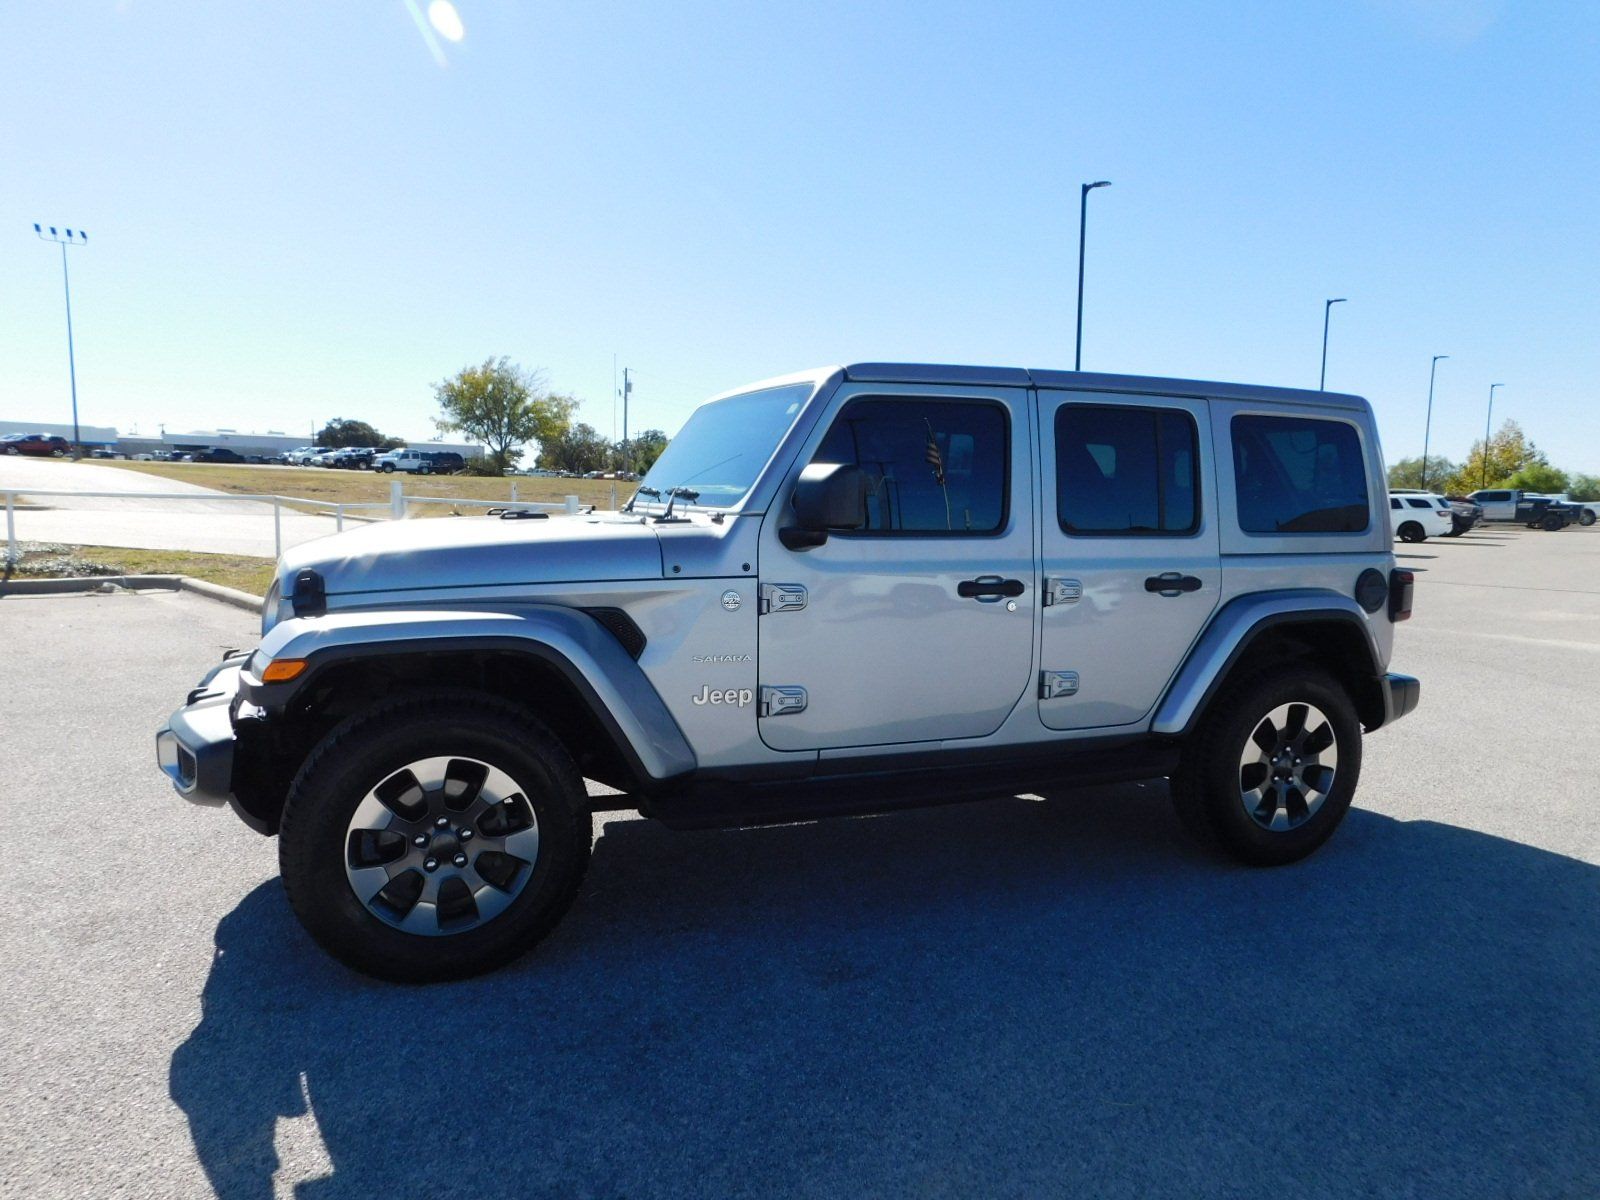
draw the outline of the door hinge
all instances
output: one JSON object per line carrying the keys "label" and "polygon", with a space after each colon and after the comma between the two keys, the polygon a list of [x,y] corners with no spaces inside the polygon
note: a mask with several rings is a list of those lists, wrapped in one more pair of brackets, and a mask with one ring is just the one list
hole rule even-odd
{"label": "door hinge", "polygon": [[771,612],[797,611],[805,608],[807,604],[807,590],[803,585],[775,583],[761,584],[759,591],[758,613],[763,614]]}
{"label": "door hinge", "polygon": [[788,685],[775,686],[771,685],[763,685],[760,689],[758,715],[762,717],[790,715],[802,712],[807,708],[807,693],[803,687]]}
{"label": "door hinge", "polygon": [[1040,674],[1039,699],[1050,699],[1075,695],[1079,689],[1079,674],[1074,671],[1060,671],[1044,670]]}
{"label": "door hinge", "polygon": [[1078,602],[1082,596],[1082,585],[1080,580],[1063,578],[1045,578],[1042,596],[1042,606],[1071,604]]}

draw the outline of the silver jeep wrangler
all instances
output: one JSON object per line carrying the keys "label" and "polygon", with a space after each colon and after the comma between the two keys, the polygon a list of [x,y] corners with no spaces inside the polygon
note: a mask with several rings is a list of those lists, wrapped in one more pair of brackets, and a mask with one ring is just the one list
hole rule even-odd
{"label": "silver jeep wrangler", "polygon": [[[1387,671],[1395,623],[1410,615],[1412,575],[1394,568],[1383,460],[1370,406],[1355,396],[1175,380],[1023,369],[869,363],[784,376],[712,399],[693,414],[620,513],[392,522],[316,541],[285,554],[266,602],[261,644],[216,666],[157,736],[158,762],[188,800],[231,807],[254,829],[279,836],[282,878],[293,909],[320,945],[357,970],[404,981],[460,977],[501,965],[540,940],[575,898],[590,852],[592,811],[632,807],[675,828],[786,821],[1110,781],[1167,777],[1182,822],[1200,840],[1247,864],[1286,864],[1309,854],[1337,828],[1358,785],[1363,735],[1410,712],[1419,682]],[[592,797],[585,778],[621,791]]]}

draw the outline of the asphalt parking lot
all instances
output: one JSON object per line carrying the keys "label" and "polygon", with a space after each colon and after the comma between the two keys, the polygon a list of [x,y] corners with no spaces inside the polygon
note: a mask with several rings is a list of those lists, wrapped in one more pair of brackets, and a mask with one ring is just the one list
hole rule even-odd
{"label": "asphalt parking lot", "polygon": [[0,731],[6,783],[0,814],[0,950],[7,1053],[0,1061],[0,1194],[7,1196],[422,1196],[1237,1196],[1594,1197],[1600,1174],[1600,725],[1600,527],[1549,534],[1497,529],[1398,549],[1419,577],[1416,618],[1400,628],[1394,666],[1424,680],[1419,712],[1369,740],[1357,805],[1332,843],[1303,865],[1266,872],[1202,857],[1181,839],[1161,785],[1128,786],[817,824],[687,835],[624,816],[601,826],[580,900],[549,942],[507,971],[468,983],[404,989],[353,976],[317,952],[290,916],[277,879],[275,848],[223,811],[193,809],[174,796],[153,765],[152,732],[223,648],[253,642],[252,616],[184,593],[0,599]]}

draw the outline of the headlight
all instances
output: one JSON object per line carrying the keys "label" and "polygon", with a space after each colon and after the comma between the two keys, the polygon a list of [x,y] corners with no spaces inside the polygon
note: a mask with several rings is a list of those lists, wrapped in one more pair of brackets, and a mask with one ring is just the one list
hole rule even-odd
{"label": "headlight", "polygon": [[283,597],[279,580],[275,578],[268,590],[262,605],[261,632],[263,637],[279,622],[294,615],[292,602]]}

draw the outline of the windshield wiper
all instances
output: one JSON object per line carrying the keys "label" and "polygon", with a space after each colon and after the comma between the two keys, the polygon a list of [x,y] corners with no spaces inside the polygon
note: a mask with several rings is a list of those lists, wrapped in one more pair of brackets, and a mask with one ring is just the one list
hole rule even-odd
{"label": "windshield wiper", "polygon": [[624,510],[631,512],[637,500],[640,496],[647,496],[659,500],[662,494],[656,489],[648,486],[641,486],[636,489],[635,495],[630,499]]}
{"label": "windshield wiper", "polygon": [[[665,511],[655,518],[658,523],[666,522],[672,518],[675,504],[680,497],[687,504],[692,504],[700,499],[700,492],[681,486],[675,486],[667,489],[667,505]],[[661,498],[658,492],[657,499]]]}

